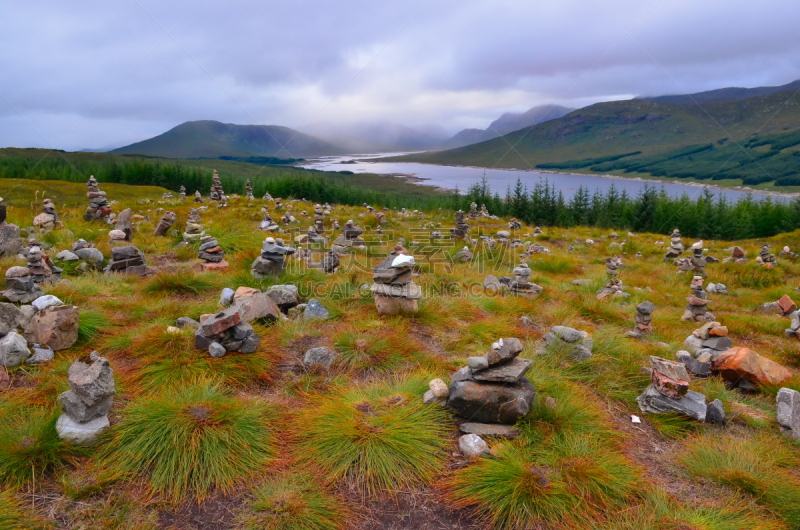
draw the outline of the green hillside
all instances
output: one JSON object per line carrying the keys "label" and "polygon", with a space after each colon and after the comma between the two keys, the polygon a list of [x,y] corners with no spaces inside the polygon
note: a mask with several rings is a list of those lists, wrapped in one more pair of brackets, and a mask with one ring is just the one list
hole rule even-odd
{"label": "green hillside", "polygon": [[638,99],[667,104],[690,104],[742,100],[754,97],[763,96],[786,91],[800,89],[800,79],[787,84],[779,86],[771,86],[748,88],[734,87],[730,87],[690,94],[678,95],[668,95],[652,97],[642,97]]}
{"label": "green hillside", "polygon": [[191,158],[229,156],[237,157],[258,156],[274,156],[286,158],[332,155],[345,153],[345,149],[314,137],[286,127],[271,125],[244,125],[226,124],[209,120],[184,123],[158,136],[113,150],[113,154],[135,154],[168,158]]}
{"label": "green hillside", "polygon": [[486,167],[532,169],[543,165],[613,156],[640,151],[642,156],[657,155],[688,146],[704,144],[738,144],[756,135],[779,134],[800,129],[800,105],[791,91],[730,102],[715,102],[702,105],[670,105],[636,99],[632,100],[600,103],[578,110],[558,119],[520,130],[493,140],[456,149],[391,158],[396,161],[413,161],[427,163]]}

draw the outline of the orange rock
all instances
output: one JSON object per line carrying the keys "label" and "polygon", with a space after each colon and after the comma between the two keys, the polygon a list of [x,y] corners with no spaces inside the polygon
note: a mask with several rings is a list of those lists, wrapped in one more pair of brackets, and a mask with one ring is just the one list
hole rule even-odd
{"label": "orange rock", "polygon": [[709,334],[713,336],[724,337],[728,336],[728,328],[725,326],[719,326],[710,329]]}
{"label": "orange rock", "polygon": [[742,378],[756,385],[763,384],[779,385],[792,378],[792,373],[780,364],[759,355],[750,349],[742,347],[735,347],[721,353],[712,361],[711,370],[720,373],[725,380],[735,383]]}
{"label": "orange rock", "polygon": [[228,262],[224,260],[218,262],[211,262],[199,263],[195,265],[195,268],[200,271],[220,271],[228,269],[230,266]]}
{"label": "orange rock", "polygon": [[234,296],[234,300],[241,298],[253,296],[256,294],[262,292],[258,289],[244,286],[241,286],[237,288]]}
{"label": "orange rock", "polygon": [[777,302],[784,314],[788,314],[797,310],[797,306],[791,299],[788,295],[784,295]]}

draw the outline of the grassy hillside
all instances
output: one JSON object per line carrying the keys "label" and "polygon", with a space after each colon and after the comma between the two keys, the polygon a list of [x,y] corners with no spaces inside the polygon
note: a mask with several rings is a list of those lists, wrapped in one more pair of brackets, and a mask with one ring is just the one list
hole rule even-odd
{"label": "grassy hillside", "polygon": [[158,136],[113,150],[113,154],[134,154],[168,158],[189,158],[229,156],[239,157],[248,156],[274,156],[288,158],[343,154],[344,149],[314,137],[286,127],[276,126],[223,124],[215,121],[205,120],[184,123]]}
{"label": "grassy hillside", "polygon": [[712,102],[699,107],[695,105],[670,105],[641,100],[635,100],[600,103],[573,112],[561,118],[515,132],[494,140],[451,150],[391,158],[390,160],[487,167],[532,169],[541,164],[552,164],[640,151],[645,155],[659,154],[690,145],[709,143],[742,142],[757,134],[774,134],[800,129],[800,99],[794,98],[792,92],[783,92],[734,102]]}
{"label": "grassy hillside", "polygon": [[702,104],[712,102],[717,102],[741,100],[759,96],[763,96],[788,91],[792,91],[800,89],[800,79],[785,85],[766,87],[745,88],[737,87],[730,87],[691,94],[677,95],[668,95],[652,97],[642,97],[638,99],[668,104]]}
{"label": "grassy hillside", "polygon": [[[45,291],[81,309],[79,342],[47,363],[8,369],[9,384],[0,393],[0,528],[236,529],[325,530],[451,529],[636,530],[642,529],[787,530],[800,526],[800,489],[798,443],[781,435],[776,419],[775,387],[764,387],[748,393],[727,388],[719,376],[691,379],[690,389],[722,402],[728,418],[725,424],[700,423],[681,416],[642,414],[634,399],[651,381],[644,369],[652,355],[673,359],[697,324],[681,320],[691,277],[663,260],[662,236],[637,232],[621,248],[604,230],[545,228],[536,241],[552,250],[528,261],[543,292],[536,300],[483,293],[485,275],[510,275],[523,247],[492,252],[482,244],[473,246],[474,262],[451,264],[445,258],[463,246],[463,242],[431,241],[423,234],[453,226],[453,210],[429,213],[421,220],[388,212],[381,238],[375,233],[376,219],[363,208],[334,205],[332,219],[355,219],[373,245],[343,257],[339,272],[328,276],[294,262],[282,277],[256,282],[248,272],[266,234],[256,229],[264,201],[232,200],[228,208],[201,212],[204,228],[223,245],[232,268],[224,272],[194,273],[196,248],[176,248],[177,238],[152,236],[158,206],[178,213],[177,230],[184,228],[190,204],[161,200],[161,190],[114,188],[115,211],[128,207],[150,219],[136,224],[133,243],[144,252],[152,274],[142,277],[65,272],[68,280]],[[536,393],[530,412],[518,421],[517,439],[486,438],[491,453],[473,461],[458,453],[459,421],[445,407],[421,404],[431,378],[449,379],[469,356],[482,355],[500,337],[519,337]],[[783,336],[790,319],[756,313],[756,306],[793,292],[800,279],[800,262],[781,257],[773,270],[755,265],[709,264],[709,281],[726,283],[728,295],[710,294],[710,308],[735,342],[788,367],[794,375],[786,386],[800,388],[798,341]],[[330,313],[330,319],[312,322],[296,319],[253,323],[262,343],[253,354],[229,353],[218,359],[195,347],[191,331],[167,332],[178,317],[216,313],[221,288],[247,286],[263,289],[272,284],[295,284],[303,297],[316,297]],[[58,440],[54,425],[71,363],[95,349],[111,362],[116,388],[108,429],[97,446],[85,449]],[[425,293],[416,316],[379,318],[371,295],[360,288],[401,236],[416,259],[414,278]],[[66,228],[40,236],[53,256],[81,236],[109,256],[108,227],[82,221],[83,204],[63,207],[55,200]],[[577,363],[554,351],[536,354],[544,334],[557,324],[588,332],[594,340],[593,358]],[[607,281],[604,260],[615,253],[625,260],[619,274],[631,297],[597,300],[594,292]],[[656,305],[652,334],[639,341],[623,337],[633,326],[636,305],[648,299]],[[328,345],[339,352],[330,370],[304,365],[305,350]],[[763,243],[800,249],[800,231],[768,239],[737,242],[753,257]],[[508,219],[469,221],[473,237],[506,229]],[[14,201],[8,219],[27,228],[36,212]],[[31,198],[45,182],[13,182],[15,193]],[[705,240],[709,253],[722,258],[730,241]],[[2,258],[0,272],[25,261]],[[526,239],[533,229],[527,226],[513,235]],[[72,187],[70,194],[82,191],[80,183],[60,183]],[[295,212],[309,206],[286,202]],[[572,285],[575,279],[588,279],[589,285]],[[595,245],[574,242],[593,238]]]}

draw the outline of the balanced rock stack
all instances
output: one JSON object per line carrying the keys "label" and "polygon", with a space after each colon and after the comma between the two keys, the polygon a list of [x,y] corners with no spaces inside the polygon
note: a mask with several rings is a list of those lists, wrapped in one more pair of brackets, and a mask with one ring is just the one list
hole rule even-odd
{"label": "balanced rock stack", "polygon": [[364,239],[359,236],[365,231],[354,224],[353,220],[349,220],[345,223],[342,234],[332,243],[332,250],[340,256],[346,255],[350,248],[362,248],[366,245]]}
{"label": "balanced rock stack", "polygon": [[676,228],[673,232],[671,236],[671,245],[666,254],[665,259],[676,259],[683,253],[684,249],[681,238],[680,231]]}
{"label": "balanced rock stack", "polygon": [[481,432],[482,424],[491,424],[512,425],[529,413],[536,390],[525,376],[533,361],[517,357],[523,350],[522,342],[515,338],[504,338],[492,344],[490,351],[482,357],[469,357],[467,365],[452,375],[446,405],[458,416],[470,422],[461,426],[462,432],[473,433]]}
{"label": "balanced rock stack", "polygon": [[726,285],[721,283],[709,283],[706,287],[706,292],[709,294],[728,294],[728,290]]}
{"label": "balanced rock stack", "polygon": [[593,340],[588,332],[577,330],[573,328],[565,326],[554,326],[549,332],[545,333],[542,338],[544,342],[537,350],[536,354],[546,354],[552,351],[559,353],[563,353],[573,360],[580,361],[586,360],[592,358]]}
{"label": "balanced rock stack", "polygon": [[621,279],[614,277],[603,287],[596,292],[596,299],[601,300],[611,297],[627,297],[629,294],[624,292],[624,286]]}
{"label": "balanced rock stack", "polygon": [[615,256],[605,259],[606,275],[610,277],[615,277],[619,274],[618,270],[623,264],[621,259]]}
{"label": "balanced rock stack", "polygon": [[470,211],[468,215],[469,219],[476,219],[480,216],[479,215],[476,202],[472,202],[470,206]]}
{"label": "balanced rock stack", "polygon": [[699,328],[694,330],[691,335],[686,338],[684,342],[685,351],[680,351],[676,354],[678,361],[684,363],[688,370],[695,375],[703,377],[710,375],[712,361],[721,353],[733,347],[733,341],[728,336],[728,328],[717,322],[708,322]]}
{"label": "balanced rock stack", "polygon": [[723,262],[733,262],[737,264],[745,264],[749,261],[745,257],[747,252],[741,247],[737,246],[733,246],[725,250],[726,252],[730,251],[731,253],[730,257],[723,259]]}
{"label": "balanced rock stack", "polygon": [[124,245],[130,243],[133,238],[132,213],[131,209],[129,208],[120,213],[116,220],[116,225],[115,229],[109,232],[110,242],[111,244]]}
{"label": "balanced rock stack", "polygon": [[334,273],[340,264],[340,259],[333,251],[329,251],[325,257],[324,256],[320,263],[320,268],[325,272],[329,274]]}
{"label": "balanced rock stack", "polygon": [[756,262],[763,265],[768,268],[770,268],[776,264],[776,259],[775,255],[771,253],[769,249],[771,245],[767,244],[761,247],[759,255],[756,259]]}
{"label": "balanced rock stack", "polygon": [[194,200],[195,203],[202,203],[203,201],[203,199],[201,193],[198,191],[200,190],[196,190]]}
{"label": "balanced rock stack", "polygon": [[205,262],[198,264],[201,271],[216,270],[223,270],[229,267],[228,262],[224,260],[225,255],[223,250],[219,245],[217,239],[209,235],[204,235],[200,240],[200,245],[197,257]]}
{"label": "balanced rock stack", "polygon": [[59,395],[58,400],[63,412],[56,424],[56,429],[60,438],[78,444],[88,444],[96,442],[100,434],[110,426],[107,415],[112,407],[115,388],[113,372],[107,359],[102,357],[95,351],[90,354],[88,362],[78,359],[69,367],[68,376],[69,390]]}
{"label": "balanced rock stack", "polygon": [[186,228],[183,234],[183,241],[190,242],[198,241],[206,234],[203,230],[202,223],[198,209],[192,208],[188,216]]}
{"label": "balanced rock stack", "polygon": [[183,202],[187,201],[186,200],[186,189],[184,185],[181,185],[179,190],[180,200]]}
{"label": "balanced rock stack", "polygon": [[250,200],[254,200],[253,191],[251,184],[250,179],[247,179],[246,184],[246,199]]}
{"label": "balanced rock stack", "polygon": [[505,230],[502,230],[497,232],[497,242],[501,245],[508,245],[510,236],[511,236],[510,232]]}
{"label": "balanced rock stack", "polygon": [[511,230],[520,230],[522,227],[522,223],[515,218],[511,218],[508,224],[508,229]]}
{"label": "balanced rock stack", "polygon": [[690,377],[682,363],[667,360],[659,357],[651,356],[650,361],[652,367],[651,378],[651,384],[641,395],[636,398],[642,412],[649,413],[664,413],[673,412],[687,415],[699,421],[705,421],[707,413],[706,397],[702,394],[689,390]]}
{"label": "balanced rock stack", "polygon": [[285,256],[294,254],[296,249],[292,247],[287,247],[283,246],[283,240],[267,237],[262,245],[261,255],[255,259],[251,266],[251,273],[255,278],[260,279],[272,275],[277,275],[281,273],[285,267]]}
{"label": "balanced rock stack", "polygon": [[481,205],[480,216],[484,218],[488,218],[491,216],[490,215],[485,204],[483,204]]}
{"label": "balanced rock stack", "polygon": [[20,238],[20,231],[19,226],[6,222],[7,216],[7,208],[3,201],[2,197],[0,197],[0,257],[7,255],[15,255],[22,247],[22,241]]}
{"label": "balanced rock stack", "polygon": [[61,300],[51,294],[40,297],[33,301],[32,306],[34,312],[24,324],[24,336],[28,343],[33,344],[35,349],[45,347],[55,351],[65,350],[73,346],[78,341],[79,325],[79,311],[77,307],[63,304]]}
{"label": "balanced rock stack", "polygon": [[262,199],[266,201],[268,201],[273,202],[274,200],[270,193],[267,190],[264,195]]}
{"label": "balanced rock stack", "polygon": [[278,224],[274,222],[269,213],[270,212],[265,212],[262,220],[259,226],[261,230],[266,230],[272,232],[280,231],[280,228]]}
{"label": "balanced rock stack", "polygon": [[529,281],[532,271],[525,262],[521,262],[518,266],[513,269],[514,277],[510,278],[502,277],[498,278],[499,282],[507,287],[512,294],[523,297],[533,299],[539,296],[543,290],[542,287]]}
{"label": "balanced rock stack", "polygon": [[314,226],[316,234],[321,235],[325,234],[325,229],[324,222],[325,216],[322,208],[320,204],[316,204],[314,208]]}
{"label": "balanced rock stack", "polygon": [[465,215],[462,210],[458,210],[455,214],[455,220],[456,226],[453,230],[452,228],[450,233],[458,239],[462,239],[466,237],[470,229],[468,224],[465,219]]}
{"label": "balanced rock stack", "polygon": [[380,315],[412,314],[418,311],[418,300],[423,296],[420,286],[414,283],[412,270],[415,263],[414,257],[397,248],[375,268],[371,290],[374,295],[376,307]]}
{"label": "balanced rock stack", "polygon": [[[207,349],[213,357],[222,357],[227,352],[231,351],[243,353],[254,353],[260,343],[260,338],[254,331],[252,327],[242,316],[247,310],[246,305],[237,304],[216,314],[206,317],[200,324],[195,333],[195,346],[199,349]],[[270,303],[274,316],[278,312],[277,307],[268,296],[262,295],[263,299]]]}
{"label": "balanced rock stack", "polygon": [[209,196],[210,200],[217,201],[222,201],[224,198],[224,191],[222,187],[220,178],[216,169],[213,170],[211,189]]}
{"label": "balanced rock stack", "polygon": [[792,251],[791,250],[789,246],[784,246],[782,250],[778,254],[783,257],[788,257],[792,259],[796,259],[800,256],[799,254]]}
{"label": "balanced rock stack", "polygon": [[693,254],[689,257],[678,262],[679,271],[684,272],[691,272],[696,275],[705,276],[705,269],[708,263],[707,259],[704,255],[703,242],[701,241],[691,247]]}
{"label": "balanced rock stack", "polygon": [[137,247],[131,245],[111,248],[112,258],[104,270],[106,274],[115,273],[123,273],[141,275],[146,274],[146,266],[144,256]]}
{"label": "balanced rock stack", "polygon": [[652,314],[655,310],[655,306],[652,302],[646,301],[636,305],[635,325],[634,329],[626,333],[626,336],[634,338],[639,338],[652,332]]}
{"label": "balanced rock stack", "polygon": [[5,285],[7,289],[1,293],[8,301],[28,304],[43,295],[40,284],[61,281],[61,269],[54,266],[49,257],[43,253],[39,246],[32,246],[27,254],[28,266],[19,266],[9,267],[5,273]]}
{"label": "balanced rock stack", "polygon": [[111,208],[106,197],[106,192],[100,190],[94,176],[91,176],[87,182],[87,196],[90,200],[90,204],[85,211],[84,218],[87,221],[103,218],[106,219],[111,215]]}
{"label": "balanced rock stack", "polygon": [[42,212],[34,218],[33,223],[34,228],[40,230],[52,230],[61,225],[60,224],[58,218],[53,202],[49,199],[45,199],[43,202],[43,207]]}
{"label": "balanced rock stack", "polygon": [[165,211],[162,217],[157,224],[154,230],[154,236],[162,236],[166,235],[168,231],[174,224],[176,220],[176,213],[169,211]]}
{"label": "balanced rock stack", "polygon": [[691,285],[691,294],[687,299],[688,304],[682,317],[682,320],[689,320],[697,322],[702,322],[706,321],[710,322],[715,320],[714,315],[708,311],[707,306],[709,302],[706,292],[703,289],[703,278],[700,276],[694,276]]}

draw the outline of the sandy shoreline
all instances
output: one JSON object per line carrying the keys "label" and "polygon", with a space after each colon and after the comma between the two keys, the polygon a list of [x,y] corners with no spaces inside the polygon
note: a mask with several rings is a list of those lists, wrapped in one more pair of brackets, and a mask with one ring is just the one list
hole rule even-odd
{"label": "sandy shoreline", "polygon": [[[667,181],[640,177],[626,177],[610,174],[590,174],[536,169],[492,168],[486,168],[475,166],[428,164],[412,162],[431,166],[467,168],[472,169],[487,169],[541,174],[564,175],[583,177],[597,177],[614,180],[647,182],[679,185],[723,191],[733,191],[794,199],[800,198],[800,193],[785,193],[768,190],[759,190],[744,186],[727,187],[690,181],[672,180]],[[415,174],[397,173],[375,173],[390,176],[398,177],[418,185],[429,185],[424,183],[430,178],[419,177]],[[378,163],[380,159],[361,159],[360,162],[371,163]],[[452,189],[430,186],[450,193],[456,192]]]}

